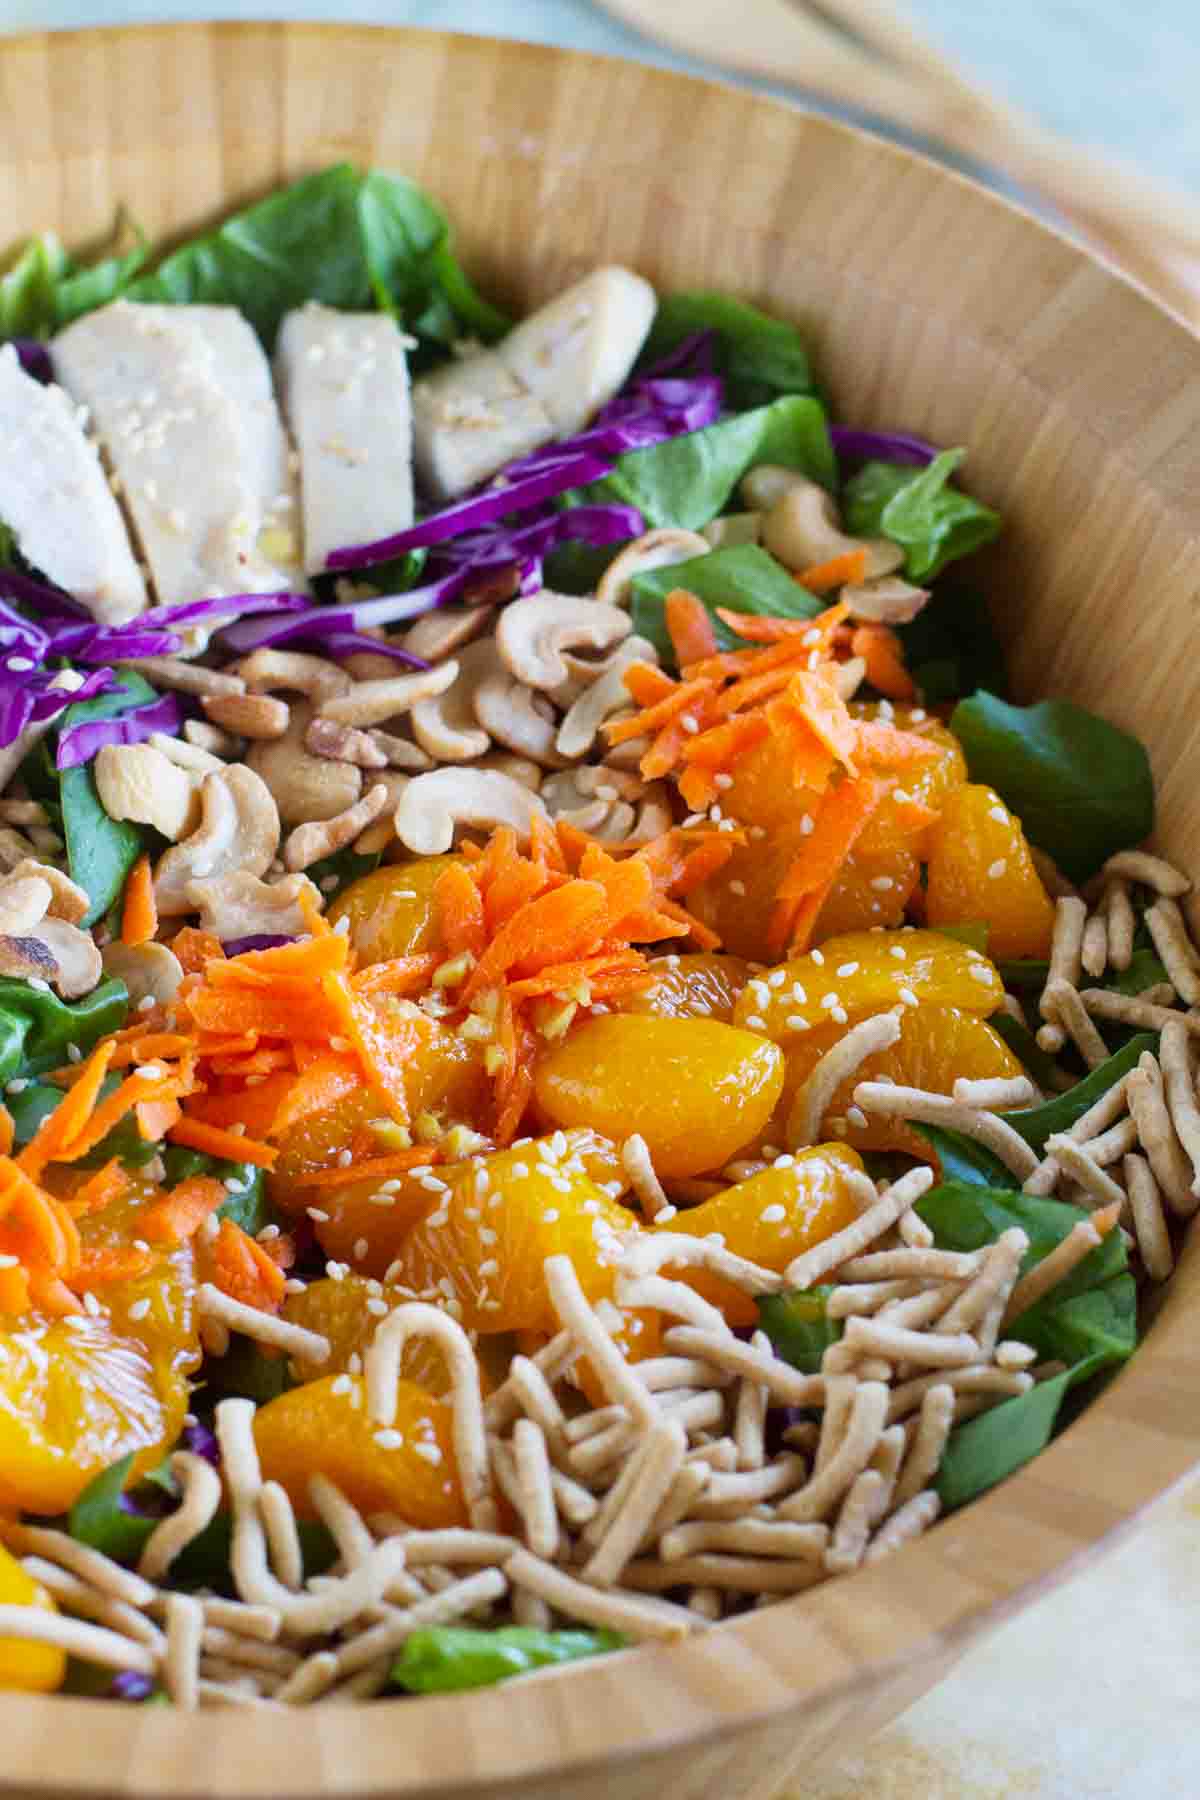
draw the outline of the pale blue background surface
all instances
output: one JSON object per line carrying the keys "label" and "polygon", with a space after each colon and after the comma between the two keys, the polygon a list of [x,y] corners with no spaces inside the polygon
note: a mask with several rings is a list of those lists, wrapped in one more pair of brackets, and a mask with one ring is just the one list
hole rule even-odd
{"label": "pale blue background surface", "polygon": [[[1151,171],[1200,193],[1200,0],[1040,0],[909,0],[911,13],[971,70],[1054,127],[1078,139],[1124,153]],[[0,28],[16,29],[189,18],[285,18],[424,25],[523,37],[697,68],[658,50],[584,0],[155,0],[153,0],[0,0]],[[730,0],[731,18],[738,18],[737,0]]]}

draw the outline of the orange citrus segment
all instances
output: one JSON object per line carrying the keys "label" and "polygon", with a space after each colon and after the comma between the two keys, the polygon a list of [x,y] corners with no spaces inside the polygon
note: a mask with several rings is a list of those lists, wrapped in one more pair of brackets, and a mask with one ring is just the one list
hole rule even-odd
{"label": "orange citrus segment", "polygon": [[654,976],[653,983],[621,1002],[616,1010],[671,1018],[709,1018],[728,1023],[738,996],[751,972],[750,965],[739,956],[709,953],[659,956],[648,964]]}
{"label": "orange citrus segment", "polygon": [[457,864],[460,858],[440,856],[381,868],[353,883],[329,908],[327,916],[332,926],[344,917],[350,918],[350,941],[362,967],[438,947],[437,918],[433,895],[438,879],[446,868]]}
{"label": "orange citrus segment", "polygon": [[985,921],[988,926],[988,950],[998,959],[1042,958],[1048,955],[1054,924],[1054,906],[1035,869],[1020,822],[992,789],[979,785],[966,785],[948,797],[932,832],[926,898],[926,917],[931,926]]}
{"label": "orange citrus segment", "polygon": [[[0,1690],[17,1690],[31,1692],[50,1692],[61,1686],[66,1670],[66,1653],[53,1645],[12,1638],[0,1638]],[[44,1588],[27,1573],[19,1561],[0,1544],[0,1605],[28,1606],[51,1612],[57,1611],[54,1601]]]}

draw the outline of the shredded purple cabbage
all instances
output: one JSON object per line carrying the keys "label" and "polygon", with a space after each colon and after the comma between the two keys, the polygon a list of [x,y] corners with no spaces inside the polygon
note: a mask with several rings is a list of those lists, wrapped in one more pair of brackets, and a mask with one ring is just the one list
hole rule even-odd
{"label": "shredded purple cabbage", "polygon": [[26,337],[18,337],[10,340],[20,363],[25,372],[44,385],[49,385],[53,380],[53,368],[47,345],[40,340]]}
{"label": "shredded purple cabbage", "polygon": [[845,461],[883,460],[918,467],[926,466],[938,455],[937,449],[923,440],[908,434],[893,432],[876,432],[833,424],[829,431],[837,457]]}
{"label": "shredded purple cabbage", "polygon": [[220,1450],[218,1440],[209,1426],[200,1421],[184,1426],[180,1441],[182,1447],[194,1454],[202,1457],[215,1467],[219,1468],[221,1464]]}
{"label": "shredded purple cabbage", "polygon": [[109,1685],[106,1697],[116,1700],[134,1703],[142,1703],[150,1699],[156,1691],[154,1681],[146,1675],[130,1670],[123,1670],[115,1675]]}
{"label": "shredded purple cabbage", "polygon": [[291,944],[298,941],[294,936],[283,934],[253,934],[222,942],[227,957],[232,958],[250,952],[271,949]]}
{"label": "shredded purple cabbage", "polygon": [[688,335],[654,364],[643,372],[642,379],[651,380],[667,375],[711,375],[715,369],[715,354],[718,335],[714,328],[702,328]]}
{"label": "shredded purple cabbage", "polygon": [[28,726],[50,719],[77,702],[89,699],[114,687],[116,683],[112,670],[95,670],[75,689],[52,686],[56,677],[53,672],[35,669],[13,671],[6,665],[0,667],[0,747],[7,747],[18,740]]}
{"label": "shredded purple cabbage", "polygon": [[157,731],[172,735],[179,731],[184,719],[183,706],[175,694],[168,694],[153,702],[112,717],[88,721],[64,730],[60,735],[55,766],[61,771],[89,762],[101,748],[110,745],[132,745],[143,742]]}

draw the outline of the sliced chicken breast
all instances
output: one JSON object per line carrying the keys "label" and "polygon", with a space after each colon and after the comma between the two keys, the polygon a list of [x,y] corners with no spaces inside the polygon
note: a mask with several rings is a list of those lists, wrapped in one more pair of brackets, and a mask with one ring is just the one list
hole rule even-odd
{"label": "sliced chicken breast", "polygon": [[516,326],[495,351],[516,380],[541,403],[559,436],[578,432],[599,408],[611,400],[627,378],[653,321],[658,301],[651,284],[628,269],[615,265],[598,268]]}
{"label": "sliced chicken breast", "polygon": [[412,422],[404,339],[394,320],[385,314],[349,314],[314,303],[285,316],[278,339],[276,363],[281,399],[299,454],[306,566],[312,574],[322,571],[332,550],[378,540],[410,525],[413,521]]}
{"label": "sliced chicken breast", "polygon": [[234,393],[238,384],[218,354],[218,346],[234,334],[188,315],[225,309],[143,306],[119,301],[75,321],[50,346],[56,375],[70,394],[89,408],[92,426],[117,480],[160,603],[175,604],[202,597],[274,589],[294,582],[294,572],[271,561],[258,541],[269,518],[263,504],[266,431]]}
{"label": "sliced chicken breast", "polygon": [[506,463],[554,439],[556,428],[542,405],[518,381],[494,352],[485,352],[447,364],[413,385],[413,436],[415,465],[422,487],[434,500],[449,501],[491,476]]}
{"label": "sliced chicken breast", "polygon": [[147,607],[146,587],[98,452],[86,434],[77,404],[59,387],[42,385],[24,372],[11,344],[0,349],[0,518],[14,533],[23,557],[81,603],[102,623],[119,624],[134,617]]}

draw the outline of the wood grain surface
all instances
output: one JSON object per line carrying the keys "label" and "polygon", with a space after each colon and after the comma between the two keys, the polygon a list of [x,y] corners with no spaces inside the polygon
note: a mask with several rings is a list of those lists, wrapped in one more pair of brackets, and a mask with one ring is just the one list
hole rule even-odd
{"label": "wood grain surface", "polygon": [[[1200,865],[1200,673],[1195,489],[1200,457],[1200,351],[1186,333],[1133,289],[1018,212],[927,163],[843,128],[737,93],[642,68],[510,43],[378,30],[244,25],[64,35],[7,42],[0,56],[0,206],[10,235],[53,224],[70,244],[102,239],[122,201],[152,235],[182,230],[335,158],[352,157],[413,175],[445,202],[474,275],[514,307],[538,301],[602,258],[631,262],[659,285],[718,284],[799,321],[844,418],[970,445],[968,484],[1007,516],[1006,537],[982,565],[1022,690],[1066,692],[1149,739],[1161,792],[1161,842],[1184,865]],[[581,1670],[472,1695],[293,1713],[198,1715],[21,1696],[0,1697],[0,1795],[27,1800],[125,1796],[234,1800],[388,1795],[467,1800],[771,1800],[789,1779],[865,1737],[936,1681],[973,1637],[1046,1590],[1200,1458],[1200,1251],[1193,1237],[1144,1347],[1094,1406],[1030,1467],[893,1560],[670,1649],[626,1651]]]}

